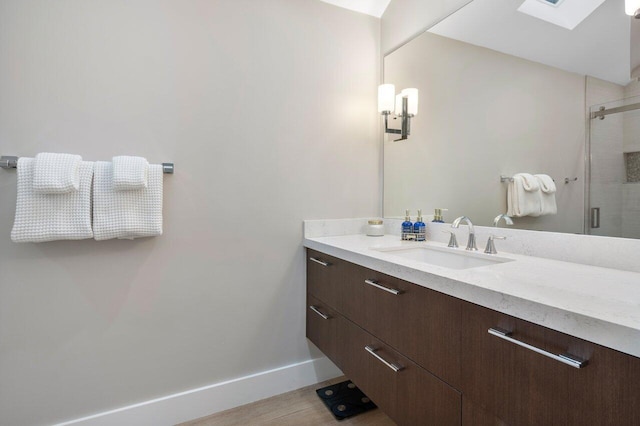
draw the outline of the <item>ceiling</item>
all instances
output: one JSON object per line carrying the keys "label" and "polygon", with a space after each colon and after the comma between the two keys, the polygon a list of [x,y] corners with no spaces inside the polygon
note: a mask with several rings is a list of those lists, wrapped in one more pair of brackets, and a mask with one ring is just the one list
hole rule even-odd
{"label": "ceiling", "polygon": [[[428,31],[441,35],[545,64],[569,71],[596,77],[623,85],[629,84],[630,78],[630,17],[624,13],[624,0],[606,0],[571,31],[517,11],[523,0],[474,0],[456,13],[433,27]],[[581,0],[564,0],[564,3],[583,1]]]}
{"label": "ceiling", "polygon": [[321,1],[347,9],[366,14],[379,18],[381,17],[391,0],[321,0]]}

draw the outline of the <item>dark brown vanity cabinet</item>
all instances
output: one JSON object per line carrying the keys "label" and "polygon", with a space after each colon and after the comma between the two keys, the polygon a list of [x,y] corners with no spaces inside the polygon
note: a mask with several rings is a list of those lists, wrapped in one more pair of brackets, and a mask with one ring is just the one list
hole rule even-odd
{"label": "dark brown vanity cabinet", "polygon": [[445,313],[445,318],[436,319],[444,309],[456,300],[409,283],[309,250],[307,264],[307,337],[315,344],[388,415],[401,425],[424,425],[459,426],[461,422],[461,393],[437,376],[416,359],[421,358],[445,376],[459,379],[459,338],[447,339],[443,335],[450,332],[451,326],[445,319],[450,316],[454,325],[459,319],[459,307]]}
{"label": "dark brown vanity cabinet", "polygon": [[[307,274],[307,337],[315,344],[386,413],[400,425],[545,426],[549,425],[568,426],[599,425],[640,426],[640,359],[461,300],[308,249]],[[581,368],[576,368],[581,360],[586,361]]]}
{"label": "dark brown vanity cabinet", "polygon": [[355,265],[349,265],[347,282],[344,287],[348,298],[352,303],[345,303],[343,314],[377,337],[454,387],[458,388],[460,380],[460,315],[461,304],[459,300],[435,291],[377,272]]}
{"label": "dark brown vanity cabinet", "polygon": [[[492,413],[506,425],[611,425],[640,425],[640,359],[605,347],[466,302],[463,309],[462,354],[462,389],[465,397],[483,410]],[[512,342],[488,333],[489,328],[510,331]],[[583,359],[586,363],[580,369],[577,363],[564,364],[556,355],[566,356],[574,360]],[[535,351],[538,349],[554,357],[550,357]]]}

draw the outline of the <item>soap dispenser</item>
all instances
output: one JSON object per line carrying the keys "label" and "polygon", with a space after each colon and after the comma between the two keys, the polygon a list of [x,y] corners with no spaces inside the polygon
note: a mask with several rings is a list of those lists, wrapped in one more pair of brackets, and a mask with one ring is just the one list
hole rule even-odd
{"label": "soap dispenser", "polygon": [[426,239],[426,226],[422,218],[422,211],[418,209],[418,215],[417,220],[414,224],[413,227],[413,231],[415,235],[416,241],[425,241]]}
{"label": "soap dispenser", "polygon": [[443,219],[443,215],[442,212],[444,211],[448,211],[448,209],[446,209],[436,208],[434,214],[434,218],[432,222],[437,223],[445,223]]}
{"label": "soap dispenser", "polygon": [[413,223],[411,222],[410,215],[410,211],[406,209],[405,214],[405,220],[402,224],[402,228],[401,239],[404,240],[408,240],[413,239]]}

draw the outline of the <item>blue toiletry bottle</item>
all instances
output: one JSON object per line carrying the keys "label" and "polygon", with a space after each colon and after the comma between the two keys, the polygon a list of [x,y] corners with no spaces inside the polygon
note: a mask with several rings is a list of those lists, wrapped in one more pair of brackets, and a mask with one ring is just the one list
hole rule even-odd
{"label": "blue toiletry bottle", "polygon": [[410,240],[409,235],[413,235],[413,224],[410,219],[410,214],[409,210],[406,210],[405,220],[402,224],[402,240]]}
{"label": "blue toiletry bottle", "polygon": [[416,241],[425,241],[426,239],[426,226],[425,224],[422,220],[422,215],[421,210],[418,210],[418,214],[417,221],[414,223],[413,228],[414,233],[416,236]]}

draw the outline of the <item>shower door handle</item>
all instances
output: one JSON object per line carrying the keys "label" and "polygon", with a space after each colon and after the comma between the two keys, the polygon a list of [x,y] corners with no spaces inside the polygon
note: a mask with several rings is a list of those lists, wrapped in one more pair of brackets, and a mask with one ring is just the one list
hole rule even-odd
{"label": "shower door handle", "polygon": [[592,207],[590,213],[590,221],[591,227],[592,229],[599,228],[600,228],[600,208],[598,207]]}

